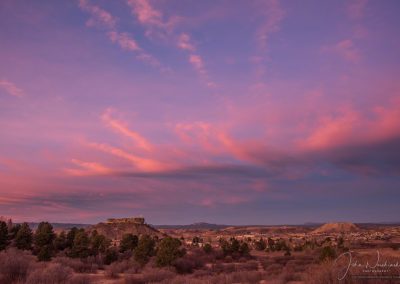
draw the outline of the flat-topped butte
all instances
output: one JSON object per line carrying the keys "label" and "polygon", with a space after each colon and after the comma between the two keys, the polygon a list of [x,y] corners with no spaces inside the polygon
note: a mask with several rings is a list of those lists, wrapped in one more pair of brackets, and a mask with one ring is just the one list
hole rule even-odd
{"label": "flat-topped butte", "polygon": [[145,219],[142,217],[131,217],[129,218],[111,218],[107,219],[106,223],[109,224],[125,223],[134,224],[143,224],[145,223]]}

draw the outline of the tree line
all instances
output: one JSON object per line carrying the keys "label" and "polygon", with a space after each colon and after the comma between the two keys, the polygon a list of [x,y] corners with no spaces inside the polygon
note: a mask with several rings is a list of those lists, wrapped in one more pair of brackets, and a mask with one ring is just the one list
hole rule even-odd
{"label": "tree line", "polygon": [[118,246],[112,245],[111,240],[94,230],[89,233],[83,229],[79,229],[74,227],[67,232],[63,231],[58,234],[55,233],[52,225],[48,222],[41,222],[34,232],[27,223],[15,224],[8,222],[0,221],[0,251],[12,246],[22,250],[30,251],[37,257],[38,261],[50,261],[54,255],[61,252],[67,256],[73,258],[79,258],[83,259],[92,256],[101,256],[105,265],[118,260],[120,254],[131,253],[135,260],[141,265],[145,265],[151,257],[156,256],[156,263],[159,267],[170,265],[178,258],[184,256],[186,252],[180,240],[175,238],[167,237],[160,240],[156,237],[152,237],[147,235],[137,236],[129,233],[124,234]]}

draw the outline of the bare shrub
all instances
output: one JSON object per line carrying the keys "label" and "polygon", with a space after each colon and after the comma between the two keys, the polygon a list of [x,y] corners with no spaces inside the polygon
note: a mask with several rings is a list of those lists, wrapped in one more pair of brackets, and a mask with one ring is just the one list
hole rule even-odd
{"label": "bare shrub", "polygon": [[210,270],[206,269],[199,269],[201,270],[197,270],[192,274],[194,278],[199,278],[209,276],[210,276],[214,273]]}
{"label": "bare shrub", "polygon": [[271,274],[276,275],[281,273],[283,269],[283,266],[282,265],[277,263],[275,263],[268,265],[265,269],[265,271],[269,274]]}
{"label": "bare shrub", "polygon": [[171,279],[177,275],[173,272],[167,269],[151,268],[146,268],[146,269],[142,271],[142,279],[145,283],[158,282],[159,282],[166,279]]}
{"label": "bare shrub", "polygon": [[56,257],[53,262],[61,264],[64,266],[72,268],[74,272],[81,273],[92,273],[97,271],[98,267],[96,264],[88,261],[74,258],[64,257]]}
{"label": "bare shrub", "polygon": [[141,275],[125,275],[124,282],[126,284],[139,284],[154,283],[158,283],[162,281],[162,283],[171,283],[167,281],[169,281],[175,277],[176,275],[175,273],[167,269],[153,268],[147,267],[143,270]]}
{"label": "bare shrub", "polygon": [[9,249],[0,253],[0,283],[4,283],[23,282],[26,278],[30,267],[33,262],[34,264],[34,258],[30,255],[21,251],[14,249]]}
{"label": "bare shrub", "polygon": [[77,274],[79,275],[75,275],[70,279],[68,280],[67,284],[89,284],[93,282],[90,276],[89,275],[81,274]]}
{"label": "bare shrub", "polygon": [[142,278],[137,277],[139,276],[131,275],[126,275],[124,279],[124,282],[122,283],[129,284],[145,284],[145,283]]}
{"label": "bare shrub", "polygon": [[315,265],[311,267],[308,271],[308,273],[305,277],[305,281],[308,283],[313,284],[337,284],[339,283],[344,284],[348,284],[353,283],[351,277],[347,277],[339,282],[338,277],[338,272],[334,267],[333,263],[330,261],[324,261],[319,265]]}
{"label": "bare shrub", "polygon": [[254,271],[238,271],[240,272],[235,272],[229,275],[229,274],[226,276],[230,277],[230,281],[232,281],[227,283],[260,283],[258,282],[264,279],[264,275],[262,272]]}
{"label": "bare shrub", "polygon": [[139,264],[133,261],[128,260],[124,260],[119,262],[115,262],[109,265],[105,270],[106,276],[112,278],[118,278],[120,273],[121,273],[125,272],[129,270],[131,274],[132,272],[136,274],[140,266]]}
{"label": "bare shrub", "polygon": [[93,267],[97,267],[97,269],[103,269],[104,267],[104,258],[102,254],[99,254],[94,256],[90,256],[84,260],[86,261],[84,262],[92,264]]}
{"label": "bare shrub", "polygon": [[290,266],[289,267],[285,267],[285,268],[282,272],[279,277],[280,282],[283,283],[287,283],[293,281],[301,281],[302,279],[301,274],[296,273],[295,268]]}
{"label": "bare shrub", "polygon": [[198,284],[209,283],[203,279],[196,279],[189,275],[177,275],[176,277],[171,279],[164,280],[159,284],[188,284],[186,283],[194,284]]}
{"label": "bare shrub", "polygon": [[236,269],[238,270],[242,270],[251,271],[258,270],[258,262],[254,260],[253,260],[242,263],[236,264]]}
{"label": "bare shrub", "polygon": [[192,273],[194,269],[198,269],[204,267],[206,261],[209,257],[204,254],[200,254],[202,255],[187,255],[174,261],[173,265],[178,273],[183,274],[188,273]]}
{"label": "bare shrub", "polygon": [[105,275],[109,278],[119,278],[119,275],[120,271],[118,267],[116,266],[118,265],[113,265],[113,262],[112,264],[107,267],[106,267],[105,271]]}
{"label": "bare shrub", "polygon": [[52,263],[47,266],[41,267],[34,270],[30,273],[27,279],[26,284],[63,284],[67,283],[72,277],[73,270],[58,263],[54,264]]}

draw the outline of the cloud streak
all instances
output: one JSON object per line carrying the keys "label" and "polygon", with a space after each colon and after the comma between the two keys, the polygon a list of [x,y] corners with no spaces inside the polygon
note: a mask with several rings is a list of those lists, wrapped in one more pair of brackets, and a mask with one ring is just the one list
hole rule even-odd
{"label": "cloud streak", "polygon": [[119,133],[132,139],[138,147],[142,149],[147,151],[151,151],[153,147],[149,141],[138,133],[129,129],[128,128],[124,123],[118,120],[112,118],[112,109],[108,109],[102,114],[102,118],[105,123],[114,130]]}
{"label": "cloud streak", "polygon": [[136,54],[136,58],[154,67],[159,68],[163,72],[167,70],[165,67],[162,67],[161,63],[153,56],[141,48],[137,42],[132,36],[125,32],[118,31],[116,24],[117,20],[107,11],[103,9],[96,5],[90,4],[88,0],[79,0],[79,7],[84,11],[88,12],[92,16],[87,22],[87,26],[92,27],[101,27],[106,29],[108,37],[110,41],[119,45],[123,49]]}
{"label": "cloud streak", "polygon": [[0,80],[0,89],[2,89],[8,94],[12,96],[18,97],[22,97],[24,94],[23,90],[16,86],[13,82],[3,79],[4,80]]}

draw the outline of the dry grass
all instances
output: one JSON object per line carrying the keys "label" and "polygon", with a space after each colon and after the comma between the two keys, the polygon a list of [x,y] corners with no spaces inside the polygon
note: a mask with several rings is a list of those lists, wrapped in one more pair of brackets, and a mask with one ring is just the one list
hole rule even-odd
{"label": "dry grass", "polygon": [[72,278],[73,270],[58,263],[51,263],[46,266],[40,267],[36,269],[30,273],[27,279],[26,284],[67,284]]}
{"label": "dry grass", "polygon": [[188,283],[195,284],[209,283],[210,284],[220,284],[243,283],[258,283],[262,280],[267,279],[264,273],[256,271],[241,271],[239,272],[228,273],[228,274],[224,273],[219,275],[214,275],[198,278],[197,278],[192,275],[179,275],[173,278],[164,280],[159,283],[166,284],[184,284]]}
{"label": "dry grass", "polygon": [[125,280],[124,278],[126,284],[137,284],[154,283],[158,283],[162,281],[169,280],[173,279],[176,275],[172,270],[166,269],[154,268],[146,267],[142,272],[140,275],[129,275],[125,276]]}
{"label": "dry grass", "polygon": [[94,283],[89,275],[81,274],[80,274],[72,276],[73,277],[68,280],[67,284],[89,284]]}
{"label": "dry grass", "polygon": [[29,270],[35,263],[34,257],[22,251],[14,249],[8,249],[8,250],[0,252],[0,283],[19,283],[24,282],[28,274]]}
{"label": "dry grass", "polygon": [[93,273],[97,271],[99,266],[95,263],[87,261],[89,260],[84,260],[66,257],[55,257],[53,261],[62,265],[70,268],[74,270],[74,272],[81,273]]}

